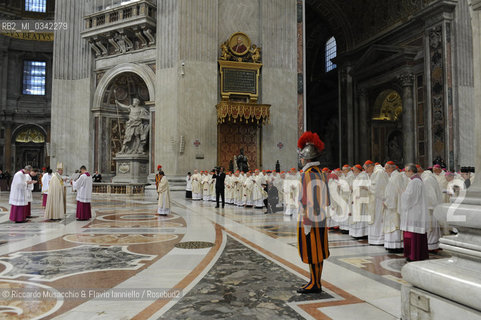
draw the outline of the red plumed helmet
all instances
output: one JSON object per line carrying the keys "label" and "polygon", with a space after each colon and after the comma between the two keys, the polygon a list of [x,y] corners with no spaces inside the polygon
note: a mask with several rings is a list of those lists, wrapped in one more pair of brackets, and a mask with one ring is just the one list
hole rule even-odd
{"label": "red plumed helmet", "polygon": [[317,133],[309,132],[311,131],[305,131],[298,141],[298,147],[301,151],[299,153],[301,157],[308,160],[313,159],[319,157],[321,152],[324,150],[325,146],[321,139],[319,137]]}
{"label": "red plumed helmet", "polygon": [[159,165],[157,166],[157,170],[159,170],[163,167],[160,165]]}

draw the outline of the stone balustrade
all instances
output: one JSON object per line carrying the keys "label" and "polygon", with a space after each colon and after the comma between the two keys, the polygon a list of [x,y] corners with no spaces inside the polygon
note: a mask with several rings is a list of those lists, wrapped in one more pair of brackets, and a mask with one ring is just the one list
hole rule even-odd
{"label": "stone balustrade", "polygon": [[138,50],[155,46],[156,14],[156,4],[148,0],[141,0],[96,12],[84,17],[84,30],[81,36],[88,41],[97,58],[98,57],[109,56]]}

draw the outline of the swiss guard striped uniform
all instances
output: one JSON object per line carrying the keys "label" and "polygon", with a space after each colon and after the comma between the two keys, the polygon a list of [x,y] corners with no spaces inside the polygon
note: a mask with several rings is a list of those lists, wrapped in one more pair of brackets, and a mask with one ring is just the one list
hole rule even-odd
{"label": "swiss guard striped uniform", "polygon": [[326,218],[327,208],[330,203],[326,176],[319,167],[319,162],[312,162],[307,164],[304,171],[301,175],[302,192],[300,195],[300,211],[298,225],[298,245],[299,253],[303,262],[310,265],[310,273],[311,277],[310,282],[300,289],[317,291],[321,291],[321,278],[323,266],[323,260],[329,258],[328,239],[328,230],[326,224]]}

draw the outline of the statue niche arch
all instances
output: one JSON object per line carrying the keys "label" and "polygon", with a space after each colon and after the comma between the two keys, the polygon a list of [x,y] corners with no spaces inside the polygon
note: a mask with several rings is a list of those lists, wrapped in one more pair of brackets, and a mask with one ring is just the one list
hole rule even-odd
{"label": "statue niche arch", "polygon": [[[155,75],[151,68],[145,65],[141,65],[129,63],[127,64],[122,64],[106,72],[99,81],[95,94],[92,112],[94,113],[94,157],[93,161],[95,169],[100,171],[107,179],[113,177],[116,172],[116,164],[114,158],[122,149],[126,131],[126,124],[129,119],[129,110],[121,106],[131,106],[139,100],[139,106],[146,111],[143,117],[148,125],[143,136],[142,152],[146,155],[152,153],[153,119],[153,109],[155,97],[154,83]],[[149,166],[146,164],[141,166],[142,171],[149,172]],[[120,104],[116,104],[116,99]]]}
{"label": "statue niche arch", "polygon": [[373,160],[379,162],[394,161],[401,164],[403,160],[403,151],[402,118],[402,99],[398,91],[391,89],[386,89],[379,93],[375,100],[372,112],[372,135],[371,152]]}

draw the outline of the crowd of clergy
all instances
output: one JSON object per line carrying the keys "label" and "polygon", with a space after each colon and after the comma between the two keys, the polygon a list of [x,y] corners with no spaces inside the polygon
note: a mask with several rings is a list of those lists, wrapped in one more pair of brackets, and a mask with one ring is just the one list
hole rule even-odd
{"label": "crowd of clergy", "polygon": [[[238,171],[234,172],[227,172],[224,185],[225,197],[225,203],[228,204],[243,207],[251,207],[259,209],[266,209],[265,213],[272,213],[283,209],[286,215],[291,215],[297,212],[298,203],[300,172],[293,168],[287,172],[278,172],[270,170],[262,170],[257,169],[253,171],[243,172]],[[187,190],[191,192],[193,200],[216,201],[216,181],[214,172],[195,170],[193,175],[187,178]]]}
{"label": "crowd of clergy", "polygon": [[[383,165],[367,160],[363,165],[357,164],[353,166],[347,165],[336,169],[322,168],[323,173],[327,176],[330,201],[327,210],[327,218],[326,225],[330,228],[338,229],[356,239],[367,238],[368,244],[383,246],[390,252],[404,252],[408,260],[422,260],[428,258],[428,251],[439,251],[439,240],[442,235],[451,233],[456,230],[449,229],[446,223],[439,222],[433,214],[435,206],[444,203],[448,203],[462,191],[469,187],[474,177],[474,173],[465,172],[461,173],[450,172],[437,165],[424,170],[420,165],[412,165],[401,169],[391,160]],[[268,170],[257,170],[246,172],[227,172],[225,180],[225,203],[241,207],[266,208],[265,214],[282,210],[286,216],[295,216],[299,209],[299,198],[302,187],[300,181],[301,172],[293,168],[286,172],[279,172]],[[188,197],[198,201],[216,201],[215,180],[215,172],[195,170],[193,174],[186,177]]]}
{"label": "crowd of clergy", "polygon": [[[10,220],[16,223],[21,223],[28,222],[32,217],[31,210],[33,199],[32,192],[36,183],[39,182],[41,186],[42,198],[41,202],[44,209],[44,216],[47,221],[59,221],[65,218],[67,211],[66,194],[67,196],[67,184],[71,185],[72,191],[76,193],[77,206],[76,213],[76,218],[80,221],[89,220],[91,217],[92,178],[84,165],[78,170],[70,178],[63,175],[63,164],[59,163],[55,172],[48,168],[43,168],[42,173],[28,165],[14,175],[11,185],[9,199],[9,204],[11,205],[10,216]],[[38,173],[38,178],[34,180],[33,177],[37,177]]]}

